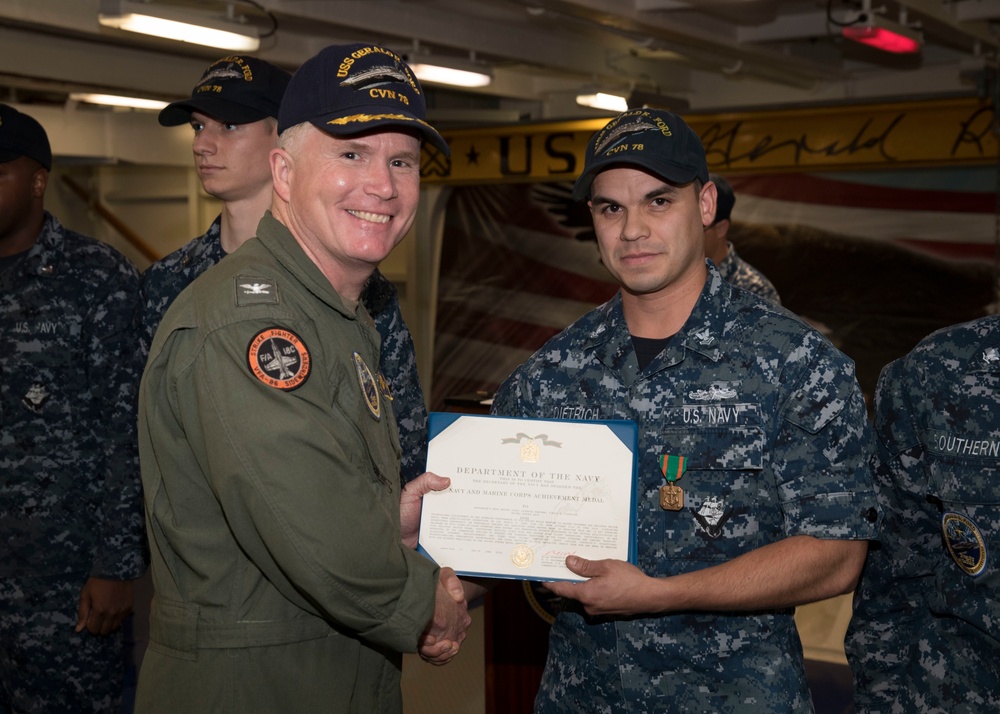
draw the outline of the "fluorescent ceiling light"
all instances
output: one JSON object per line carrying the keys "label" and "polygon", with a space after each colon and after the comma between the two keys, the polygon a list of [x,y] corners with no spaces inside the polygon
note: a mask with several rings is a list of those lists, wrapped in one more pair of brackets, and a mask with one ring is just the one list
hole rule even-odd
{"label": "fluorescent ceiling light", "polygon": [[98,17],[99,23],[103,26],[231,51],[252,52],[259,49],[260,42],[255,28],[221,20],[216,20],[157,6],[150,3],[111,2],[103,0]]}
{"label": "fluorescent ceiling light", "polygon": [[842,27],[842,36],[846,38],[875,48],[887,52],[898,54],[912,54],[920,52],[923,42],[923,37],[921,33],[873,14],[862,15],[861,23]]}
{"label": "fluorescent ceiling light", "polygon": [[576,96],[576,103],[583,106],[604,110],[616,112],[623,112],[628,110],[628,103],[626,97],[605,93],[599,93],[580,95]]}
{"label": "fluorescent ceiling light", "polygon": [[475,70],[453,68],[427,62],[415,62],[410,65],[412,71],[421,82],[441,84],[464,87],[482,87],[490,85],[493,79],[486,68]]}
{"label": "fluorescent ceiling light", "polygon": [[159,110],[166,106],[168,102],[131,97],[92,93],[71,93],[68,98],[73,101],[110,106],[115,106],[154,110]]}

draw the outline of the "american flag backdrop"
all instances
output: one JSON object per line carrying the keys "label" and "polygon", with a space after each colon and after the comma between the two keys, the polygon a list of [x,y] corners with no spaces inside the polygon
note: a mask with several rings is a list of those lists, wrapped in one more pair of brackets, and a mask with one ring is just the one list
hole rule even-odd
{"label": "american flag backdrop", "polygon": [[[848,173],[727,175],[737,197],[730,237],[741,256],[764,272],[777,287],[787,308],[818,326],[857,363],[860,384],[870,395],[881,367],[934,329],[983,315],[995,300],[997,237],[997,168],[977,167]],[[490,395],[506,376],[550,337],[614,294],[616,287],[600,262],[586,206],[572,202],[569,182],[464,186],[453,188],[447,206],[441,257],[431,409],[442,409],[446,397],[482,391]]]}

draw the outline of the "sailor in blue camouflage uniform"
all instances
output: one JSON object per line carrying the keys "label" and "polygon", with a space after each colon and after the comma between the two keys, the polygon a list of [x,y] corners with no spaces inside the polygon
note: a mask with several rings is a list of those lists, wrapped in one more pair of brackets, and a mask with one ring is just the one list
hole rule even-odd
{"label": "sailor in blue camouflage uniform", "polygon": [[660,110],[636,110],[617,116],[591,140],[575,197],[588,197],[603,262],[622,286],[618,294],[545,344],[501,386],[494,403],[494,414],[535,418],[631,419],[639,425],[637,536],[638,567],[622,561],[567,557],[567,567],[590,580],[546,584],[565,603],[551,630],[548,657],[535,707],[537,712],[807,712],[812,710],[793,613],[794,606],[851,591],[879,522],[870,469],[871,431],[852,363],[819,334],[782,309],[728,284],[705,257],[703,231],[715,214],[715,194],[700,141],[680,117]]}
{"label": "sailor in blue camouflage uniform", "polygon": [[0,557],[0,712],[115,712],[120,705],[124,674],[120,625],[131,609],[133,582],[147,567],[136,443],[135,402],[140,370],[135,341],[139,279],[133,264],[109,246],[64,228],[43,206],[52,156],[46,133],[36,119],[0,103],[0,354],[0,536],[4,545]]}
{"label": "sailor in blue camouflage uniform", "polygon": [[878,439],[875,484],[886,517],[880,545],[870,551],[855,598],[855,611],[847,633],[846,652],[853,671],[858,712],[972,713],[1000,711],[1000,530],[1000,317],[995,315],[940,330],[921,341],[910,354],[884,367],[875,396],[875,426]]}
{"label": "sailor in blue camouflage uniform", "polygon": [[[192,91],[191,98],[171,103],[160,112],[159,122],[166,127],[190,123],[194,129],[193,148],[195,166],[206,192],[224,202],[222,212],[205,233],[149,267],[143,274],[143,355],[147,354],[158,324],[171,303],[192,281],[254,235],[259,221],[271,204],[271,178],[268,155],[277,144],[277,119],[280,103],[291,75],[264,60],[232,54],[209,65]],[[425,471],[427,412],[417,369],[413,340],[401,312],[396,287],[376,269],[366,285],[361,298],[381,337],[380,370],[388,384],[402,444],[401,483],[406,484]]]}
{"label": "sailor in blue camouflage uniform", "polygon": [[724,279],[733,285],[756,294],[777,305],[782,304],[776,288],[763,273],[740,257],[727,237],[731,222],[731,212],[735,204],[735,195],[730,185],[722,176],[712,173],[709,178],[717,188],[716,214],[714,220],[705,230],[706,254],[715,264],[717,269]]}

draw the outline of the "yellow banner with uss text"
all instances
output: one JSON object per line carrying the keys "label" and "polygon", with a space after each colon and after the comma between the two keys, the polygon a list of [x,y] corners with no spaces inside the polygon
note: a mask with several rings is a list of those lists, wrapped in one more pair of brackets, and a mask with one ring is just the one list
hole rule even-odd
{"label": "yellow banner with uss text", "polygon": [[[688,114],[683,117],[703,141],[710,170],[724,174],[879,169],[994,163],[999,158],[993,105],[975,97],[929,101],[717,114]],[[420,172],[425,183],[469,184],[473,183],[563,181],[576,179],[583,167],[585,150],[590,137],[608,122],[606,118],[458,130],[442,132],[451,147],[450,159],[425,143]]]}

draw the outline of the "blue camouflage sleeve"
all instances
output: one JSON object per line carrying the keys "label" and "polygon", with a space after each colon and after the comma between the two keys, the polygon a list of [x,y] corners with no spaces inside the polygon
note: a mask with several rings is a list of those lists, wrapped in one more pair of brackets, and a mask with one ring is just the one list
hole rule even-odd
{"label": "blue camouflage sleeve", "polygon": [[526,386],[524,380],[523,373],[526,367],[522,366],[509,375],[495,393],[490,410],[491,415],[514,417],[530,417],[524,398],[524,390]]}
{"label": "blue camouflage sleeve", "polygon": [[862,393],[854,375],[854,365],[816,332],[807,336],[803,344],[789,352],[782,378],[795,385],[782,410],[782,423],[773,444],[771,458],[784,514],[785,535],[809,535],[820,538],[870,540],[877,536],[879,519],[871,471],[873,437]]}
{"label": "blue camouflage sleeve", "polygon": [[372,316],[381,338],[380,369],[390,388],[393,412],[399,432],[401,451],[401,485],[405,485],[425,471],[427,455],[427,410],[417,368],[415,349],[411,334],[403,318],[396,288],[377,271],[366,285],[361,298],[366,308]]}
{"label": "blue camouflage sleeve", "polygon": [[138,346],[139,277],[134,268],[123,260],[113,274],[107,276],[104,292],[88,315],[84,343],[87,347],[89,382],[92,397],[88,420],[96,431],[103,453],[104,474],[93,482],[103,488],[100,517],[101,531],[90,576],[112,579],[133,579],[142,575],[148,563],[137,447],[137,396],[143,361]]}
{"label": "blue camouflage sleeve", "polygon": [[880,542],[870,548],[854,601],[854,614],[848,630],[845,645],[858,690],[866,708],[890,710],[893,704],[903,700],[893,689],[907,678],[901,674],[910,666],[912,647],[911,634],[920,630],[919,619],[927,612],[926,597],[933,589],[934,566],[925,556],[938,548],[928,546],[927,540],[938,538],[938,516],[923,494],[924,452],[914,420],[910,397],[915,386],[908,381],[908,362],[900,358],[884,368],[879,380],[875,400],[875,427],[877,445],[874,463],[878,499],[884,515]]}
{"label": "blue camouflage sleeve", "polygon": [[142,273],[141,280],[139,302],[138,330],[139,344],[143,366],[157,329],[169,305],[184,286],[171,283],[169,271],[155,263]]}

